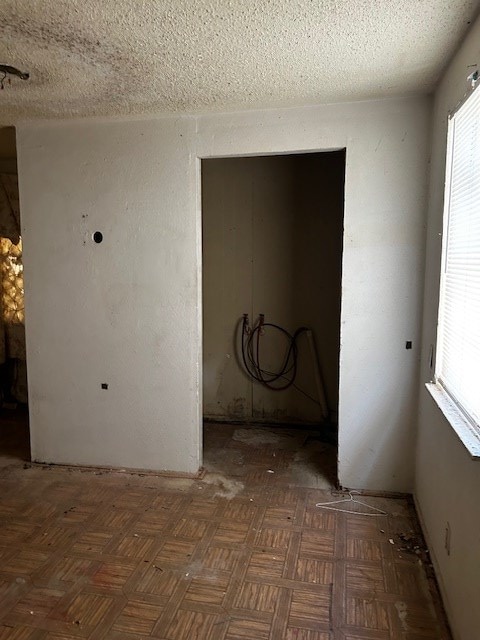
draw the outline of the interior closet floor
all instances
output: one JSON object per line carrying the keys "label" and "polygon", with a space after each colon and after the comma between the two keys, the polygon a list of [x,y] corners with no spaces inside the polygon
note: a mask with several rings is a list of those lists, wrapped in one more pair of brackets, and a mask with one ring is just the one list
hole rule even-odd
{"label": "interior closet floor", "polygon": [[315,488],[332,488],[336,487],[337,469],[337,446],[325,441],[328,435],[326,429],[323,435],[321,428],[316,430],[279,426],[243,426],[206,422],[204,426],[204,468],[210,472],[226,472],[230,476],[254,483],[257,478],[263,479],[266,473],[274,476],[275,485],[284,484]]}
{"label": "interior closet floor", "polygon": [[[449,640],[434,586],[425,569],[428,559],[419,536],[414,512],[409,500],[368,497],[361,499],[388,514],[374,517],[324,510],[315,504],[344,497],[335,491],[290,483],[291,449],[275,448],[263,432],[254,441],[240,430],[222,431],[211,448],[212,429],[206,427],[206,471],[200,479],[168,478],[151,475],[61,468],[14,463],[0,471],[0,640],[78,640],[82,638],[128,640],[151,638],[159,640]],[[223,438],[224,453],[217,451]]]}

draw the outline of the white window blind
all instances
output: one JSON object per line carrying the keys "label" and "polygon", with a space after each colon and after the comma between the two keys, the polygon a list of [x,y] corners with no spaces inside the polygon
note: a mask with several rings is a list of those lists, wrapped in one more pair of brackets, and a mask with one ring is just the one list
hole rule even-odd
{"label": "white window blind", "polygon": [[449,121],[442,264],[436,362],[436,379],[476,427],[480,426],[480,86],[469,97]]}

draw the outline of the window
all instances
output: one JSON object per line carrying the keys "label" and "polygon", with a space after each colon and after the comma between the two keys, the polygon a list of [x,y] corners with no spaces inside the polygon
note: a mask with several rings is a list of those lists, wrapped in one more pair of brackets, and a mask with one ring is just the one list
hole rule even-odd
{"label": "window", "polygon": [[468,422],[477,430],[480,424],[480,86],[469,97],[449,120],[442,262],[435,376],[435,381],[458,407]]}

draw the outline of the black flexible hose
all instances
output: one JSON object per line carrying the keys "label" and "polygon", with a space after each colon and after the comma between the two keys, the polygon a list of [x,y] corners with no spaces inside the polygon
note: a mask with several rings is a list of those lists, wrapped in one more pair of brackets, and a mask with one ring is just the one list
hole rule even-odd
{"label": "black flexible hose", "polygon": [[[270,389],[276,391],[286,390],[294,384],[297,372],[298,349],[297,342],[298,337],[304,332],[307,331],[307,327],[301,327],[292,335],[286,330],[278,325],[271,323],[265,323],[261,314],[258,321],[252,329],[249,329],[248,316],[245,314],[243,318],[242,333],[242,359],[246,370],[250,377]],[[260,338],[264,329],[268,327],[272,328],[282,333],[288,341],[288,347],[285,358],[279,370],[276,372],[269,371],[261,366],[260,357]]]}

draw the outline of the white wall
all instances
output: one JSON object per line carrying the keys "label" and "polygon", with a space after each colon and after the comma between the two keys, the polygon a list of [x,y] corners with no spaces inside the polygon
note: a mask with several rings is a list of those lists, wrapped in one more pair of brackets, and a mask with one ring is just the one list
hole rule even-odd
{"label": "white wall", "polygon": [[[430,347],[435,343],[439,287],[447,125],[448,112],[462,99],[467,87],[466,77],[473,70],[468,66],[480,62],[480,20],[478,20],[447,70],[435,95],[433,129],[425,290],[418,443],[417,448],[415,497],[440,583],[445,604],[456,640],[477,640],[480,632],[480,609],[478,605],[480,590],[480,510],[477,502],[480,489],[480,462],[472,460],[424,386],[434,373],[429,370]],[[447,555],[444,545],[446,522],[451,528],[451,556]]]}
{"label": "white wall", "polygon": [[[194,126],[192,119],[171,119],[150,121],[131,121],[127,123],[77,122],[20,127],[18,148],[26,286],[27,350],[32,450],[32,458],[41,461],[197,472],[199,464],[199,409],[197,405],[199,384],[198,258],[196,207],[196,160],[192,153]],[[98,229],[104,234],[103,244],[94,244],[90,235]],[[103,382],[109,385],[108,391],[100,389]]]}
{"label": "white wall", "polygon": [[[412,487],[414,435],[418,382],[420,315],[423,275],[424,221],[427,152],[430,106],[428,99],[401,100],[335,105],[306,109],[203,117],[199,122],[199,155],[203,157],[347,148],[346,166],[340,378],[339,429],[339,479],[344,486],[408,492]],[[405,340],[413,340],[413,351],[405,350]]]}
{"label": "white wall", "polygon": [[[280,392],[270,390],[246,377],[240,355],[241,331],[239,321],[244,313],[249,313],[251,321],[264,312],[266,321],[280,325],[292,333],[299,327],[308,326],[313,330],[325,382],[328,405],[336,418],[338,405],[338,388],[341,276],[343,229],[345,154],[341,151],[332,153],[264,156],[205,160],[202,164],[203,242],[203,352],[204,416],[221,420],[233,420],[317,423],[323,419],[318,399],[313,355],[306,333],[298,337],[298,367],[295,385]],[[286,340],[278,331],[267,328],[261,343],[262,365],[268,370],[277,370],[285,354]]]}
{"label": "white wall", "polygon": [[[33,455],[38,460],[194,470],[199,464],[200,347],[199,228],[200,215],[199,172],[193,158],[347,148],[345,198],[345,231],[341,341],[339,476],[343,486],[402,491],[412,489],[414,428],[418,385],[418,359],[427,147],[430,105],[425,97],[294,109],[143,121],[25,124],[18,126],[19,170],[24,230],[27,291],[27,339]],[[87,235],[97,228],[106,233],[101,246],[92,245]],[[405,340],[413,340],[413,351],[405,350]],[[100,390],[101,381],[110,383],[109,391]]]}

